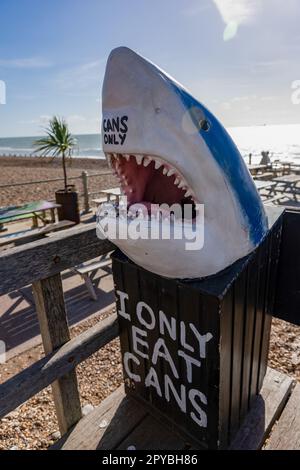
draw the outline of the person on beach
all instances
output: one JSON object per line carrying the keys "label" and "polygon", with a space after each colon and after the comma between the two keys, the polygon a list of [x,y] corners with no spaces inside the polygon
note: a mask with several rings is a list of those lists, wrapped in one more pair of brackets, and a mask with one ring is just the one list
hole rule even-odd
{"label": "person on beach", "polygon": [[268,151],[263,151],[261,152],[262,158],[260,162],[261,165],[269,165],[271,163],[270,156],[270,152]]}

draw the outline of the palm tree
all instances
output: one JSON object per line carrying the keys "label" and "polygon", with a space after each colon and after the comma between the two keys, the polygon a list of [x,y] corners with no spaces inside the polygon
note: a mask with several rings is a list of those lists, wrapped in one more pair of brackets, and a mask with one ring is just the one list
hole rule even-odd
{"label": "palm tree", "polygon": [[49,126],[45,129],[47,136],[42,138],[35,141],[34,144],[37,147],[36,152],[40,152],[44,156],[53,156],[51,157],[61,156],[64,176],[64,188],[66,192],[68,188],[67,180],[66,163],[66,157],[71,157],[73,148],[76,144],[76,141],[70,132],[68,126],[67,122],[62,118],[55,116],[49,121]]}

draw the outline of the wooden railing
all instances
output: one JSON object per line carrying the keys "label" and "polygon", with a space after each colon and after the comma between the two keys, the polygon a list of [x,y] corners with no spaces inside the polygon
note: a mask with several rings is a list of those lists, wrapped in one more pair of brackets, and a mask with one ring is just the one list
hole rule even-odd
{"label": "wooden railing", "polygon": [[50,238],[44,239],[11,249],[0,253],[0,295],[5,294],[29,284],[32,284],[37,314],[45,353],[45,357],[24,370],[4,383],[0,385],[0,419],[40,391],[51,384],[60,431],[62,435],[70,429],[81,417],[81,408],[75,367],[118,335],[118,327],[116,315],[112,315],[103,321],[71,340],[67,319],[61,276],[61,272],[75,265],[109,252],[114,248],[108,241],[98,239],[96,235],[95,224],[89,224],[89,226],[71,229],[64,233],[55,234]]}
{"label": "wooden railing", "polygon": [[[103,176],[112,174],[110,170],[105,171],[92,173],[91,174],[86,171],[82,171],[81,175],[77,176],[68,177],[68,180],[81,180],[82,184],[82,191],[78,194],[80,198],[83,198],[83,208],[85,213],[88,213],[90,210],[90,198],[97,195],[101,193],[101,190],[91,192],[89,189],[89,179],[95,177]],[[63,178],[53,178],[51,179],[35,180],[23,182],[0,184],[0,195],[2,190],[14,187],[20,187],[25,186],[46,184],[51,183],[64,181]]]}

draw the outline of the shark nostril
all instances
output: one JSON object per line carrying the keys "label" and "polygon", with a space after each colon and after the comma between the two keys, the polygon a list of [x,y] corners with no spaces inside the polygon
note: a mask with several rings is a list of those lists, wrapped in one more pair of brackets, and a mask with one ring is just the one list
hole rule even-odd
{"label": "shark nostril", "polygon": [[208,131],[210,128],[210,124],[208,120],[204,119],[203,119],[199,121],[199,125],[201,130],[206,131]]}

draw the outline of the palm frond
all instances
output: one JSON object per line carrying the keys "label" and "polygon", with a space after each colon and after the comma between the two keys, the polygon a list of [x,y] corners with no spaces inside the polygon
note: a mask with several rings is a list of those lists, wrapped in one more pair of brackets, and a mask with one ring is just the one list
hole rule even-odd
{"label": "palm frond", "polygon": [[36,148],[35,152],[39,152],[44,155],[48,155],[51,153],[57,155],[65,153],[71,154],[74,146],[76,145],[76,141],[71,134],[69,130],[66,122],[63,118],[59,118],[55,115],[50,121],[48,126],[45,130],[46,136],[35,141],[34,145]]}
{"label": "palm frond", "polygon": [[71,158],[73,149],[77,144],[76,140],[72,135],[69,130],[67,122],[62,118],[55,116],[50,120],[48,127],[44,129],[46,136],[36,140],[33,145],[36,147],[35,153],[39,153],[43,156],[50,156],[54,158],[61,155],[65,178],[65,186],[67,185],[67,181],[65,163],[65,158],[67,157]]}

